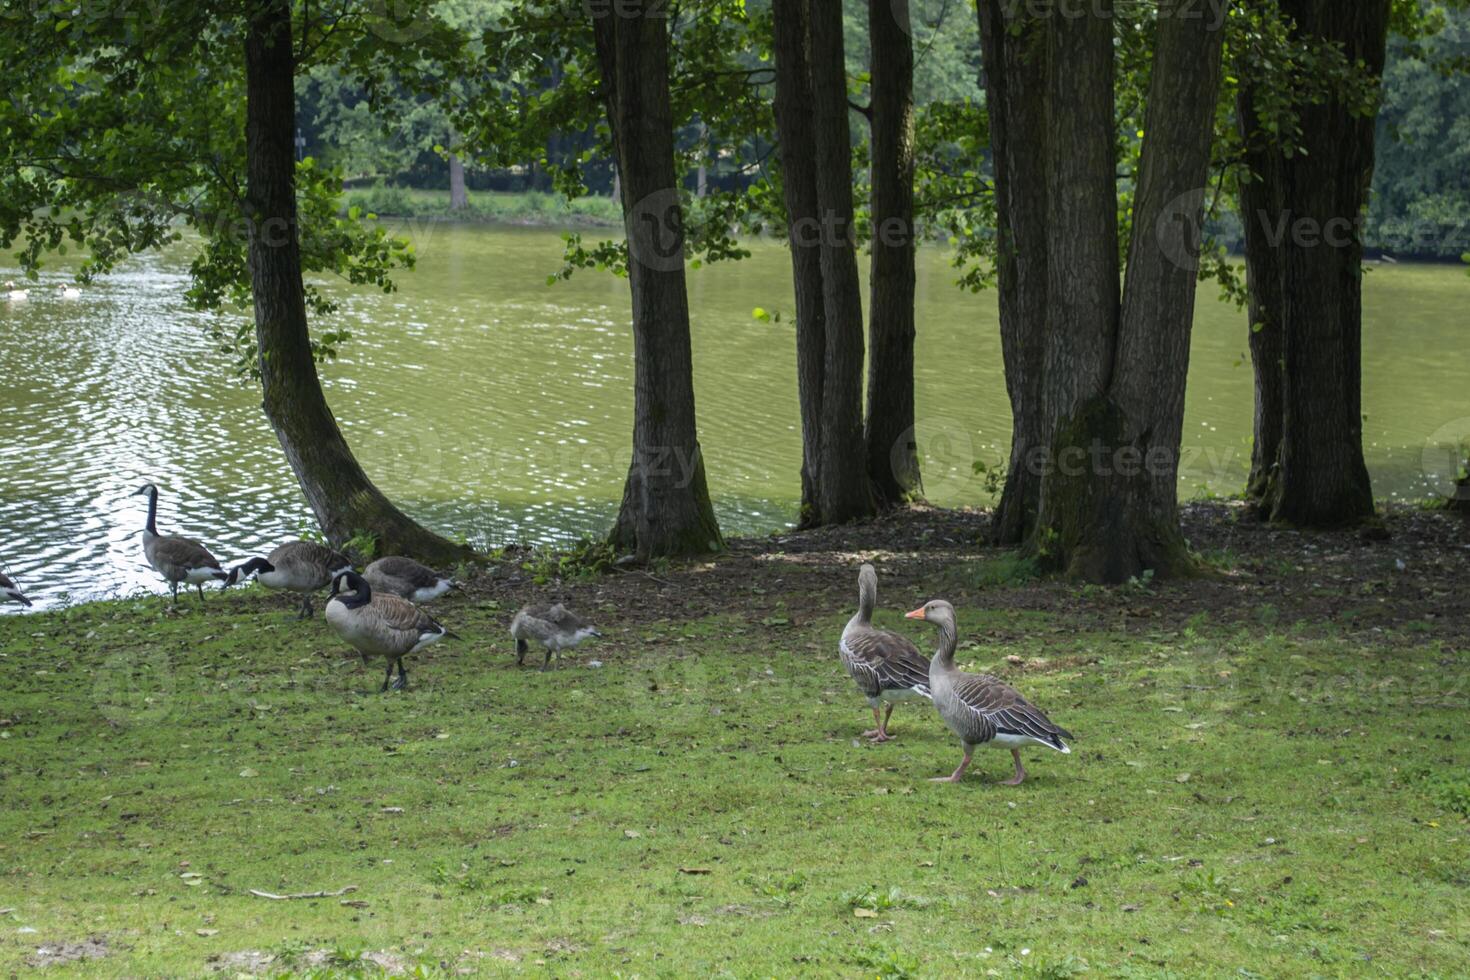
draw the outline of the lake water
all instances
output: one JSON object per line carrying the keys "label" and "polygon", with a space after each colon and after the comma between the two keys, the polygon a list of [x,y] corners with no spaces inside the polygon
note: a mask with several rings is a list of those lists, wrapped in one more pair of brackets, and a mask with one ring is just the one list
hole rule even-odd
{"label": "lake water", "polygon": [[[355,336],[323,371],[331,405],[367,471],[395,502],[427,524],[482,546],[561,541],[604,531],[614,513],[627,465],[632,409],[629,304],[626,281],[591,271],[548,287],[562,250],[558,231],[421,223],[398,227],[414,237],[421,262],[393,295],[340,288],[341,320]],[[160,587],[140,555],[146,499],[128,495],[148,479],[161,487],[160,528],[199,537],[228,565],[308,528],[309,512],[249,383],[236,379],[206,330],[209,319],[184,305],[189,249],[181,245],[164,254],[141,255],[70,302],[54,292],[68,267],[53,264],[25,302],[0,302],[0,563],[41,605]],[[800,454],[788,257],[780,246],[762,241],[747,262],[708,266],[689,275],[700,430],[719,518],[729,534],[764,533],[790,524],[796,508]],[[1368,276],[1365,334],[1366,450],[1378,497],[1419,498],[1432,492],[1423,462],[1425,442],[1443,429],[1470,430],[1470,347],[1465,334],[1470,283],[1463,268],[1400,265],[1374,268]],[[961,292],[943,251],[930,248],[919,262],[917,408],[925,487],[930,499],[947,506],[990,503],[972,462],[1005,459],[1009,432],[994,295]],[[1248,465],[1252,396],[1244,314],[1216,301],[1209,285],[1202,290],[1193,341],[1181,490],[1186,495],[1238,492]],[[786,314],[782,323],[755,320],[756,306]],[[0,281],[17,274],[0,264]]]}

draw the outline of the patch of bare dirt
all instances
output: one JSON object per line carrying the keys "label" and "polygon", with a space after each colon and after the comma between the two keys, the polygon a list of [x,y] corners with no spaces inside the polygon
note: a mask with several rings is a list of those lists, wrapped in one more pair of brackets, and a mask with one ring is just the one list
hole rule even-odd
{"label": "patch of bare dirt", "polygon": [[93,936],[79,942],[48,943],[38,946],[35,953],[25,960],[29,966],[40,968],[102,958],[110,954],[112,950],[106,938]]}
{"label": "patch of bare dirt", "polygon": [[[883,608],[913,607],[938,596],[962,605],[1049,613],[1054,631],[1105,628],[1137,633],[1178,629],[1194,622],[1303,628],[1330,623],[1337,632],[1408,635],[1415,643],[1437,638],[1454,647],[1464,643],[1470,621],[1470,521],[1446,512],[1394,507],[1372,528],[1324,532],[1299,531],[1260,523],[1239,503],[1191,503],[1182,512],[1183,532],[1202,559],[1203,574],[1195,579],[1104,589],[1047,579],[983,585],[985,563],[1015,555],[987,544],[988,513],[916,506],[882,518],[839,527],[732,540],[725,555],[651,570],[625,569],[588,582],[568,581],[539,585],[513,560],[465,584],[466,596],[485,605],[493,599],[507,621],[524,602],[562,601],[602,626],[629,627],[717,615],[795,626],[854,607],[856,565],[869,560],[879,568]],[[997,627],[993,640],[1004,642],[1006,629]]]}

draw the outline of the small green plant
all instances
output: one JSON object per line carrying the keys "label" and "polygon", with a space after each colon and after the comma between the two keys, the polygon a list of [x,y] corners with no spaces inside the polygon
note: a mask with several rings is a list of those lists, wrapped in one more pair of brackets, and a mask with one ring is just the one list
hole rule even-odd
{"label": "small green plant", "polygon": [[571,581],[585,581],[607,573],[613,569],[617,554],[607,542],[582,539],[564,550],[558,551],[535,549],[522,563],[522,569],[528,573],[537,585],[544,585],[554,580]]}
{"label": "small green plant", "polygon": [[971,563],[968,569],[970,581],[973,586],[982,588],[989,587],[1017,586],[1038,578],[1041,573],[1037,560],[1033,557],[1010,552],[991,559],[986,559]]}
{"label": "small green plant", "polygon": [[369,531],[363,530],[358,530],[343,544],[343,550],[347,556],[361,563],[369,563],[377,556],[378,544],[376,535]]}
{"label": "small green plant", "polygon": [[842,897],[843,903],[850,909],[862,909],[878,913],[896,910],[916,910],[928,908],[935,904],[933,900],[926,897],[907,893],[895,886],[885,891],[873,886],[863,891],[845,893]]}
{"label": "small green plant", "polygon": [[989,464],[981,460],[977,460],[972,463],[973,472],[977,475],[982,477],[982,487],[985,493],[993,499],[999,496],[1005,487],[1008,466],[1006,462],[995,464]]}
{"label": "small green plant", "polygon": [[919,975],[923,964],[919,958],[907,952],[884,946],[873,945],[855,953],[852,958],[852,962],[863,970],[865,976],[872,976],[884,980],[902,980]]}

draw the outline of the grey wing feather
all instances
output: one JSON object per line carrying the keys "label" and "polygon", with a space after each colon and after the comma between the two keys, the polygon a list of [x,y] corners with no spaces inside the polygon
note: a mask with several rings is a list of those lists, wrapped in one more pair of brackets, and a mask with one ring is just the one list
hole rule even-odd
{"label": "grey wing feather", "polygon": [[384,576],[405,581],[416,589],[434,587],[441,577],[438,573],[416,561],[402,556],[388,556],[372,563],[371,569]]}
{"label": "grey wing feather", "polygon": [[221,569],[220,564],[204,546],[190,539],[174,536],[158,538],[154,543],[154,552],[160,562],[186,569],[195,569],[206,568]]}
{"label": "grey wing feather", "polygon": [[1062,738],[1072,738],[1071,734],[1053,723],[1037,708],[1012,687],[992,675],[979,675],[967,674],[955,682],[955,691],[959,698],[979,716],[983,717],[992,728],[987,740],[997,732],[1027,736],[1060,747]]}
{"label": "grey wing feather", "polygon": [[389,628],[421,635],[448,632],[439,622],[409,601],[390,595],[373,597],[373,605],[377,607],[384,623]]}
{"label": "grey wing feather", "polygon": [[869,696],[876,696],[882,691],[913,690],[929,696],[929,660],[906,638],[896,633],[870,628],[852,630],[843,637],[843,659],[854,679]]}

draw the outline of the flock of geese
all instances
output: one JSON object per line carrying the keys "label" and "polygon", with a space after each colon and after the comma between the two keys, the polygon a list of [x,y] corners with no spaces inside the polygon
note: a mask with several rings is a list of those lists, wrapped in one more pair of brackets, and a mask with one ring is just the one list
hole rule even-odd
{"label": "flock of geese", "polygon": [[[157,527],[159,490],[149,482],[132,494],[148,496],[148,511],[141,538],[147,563],[169,586],[172,605],[176,605],[179,586],[194,586],[203,604],[205,584],[216,581],[226,588],[252,578],[267,588],[301,595],[300,620],[313,617],[312,595],[330,586],[324,618],[334,631],[360,654],[365,664],[377,658],[387,662],[382,691],[405,689],[408,681],[403,659],[453,634],[416,604],[434,601],[454,587],[454,581],[407,557],[391,556],[372,561],[359,575],[349,558],[320,543],[301,540],[281,544],[264,557],[253,557],[227,571],[202,543],[184,536],[160,534]],[[531,642],[546,649],[542,670],[548,669],[552,655],[601,634],[561,605],[528,605],[517,613],[511,629],[520,664]],[[9,578],[0,574],[0,596],[28,606],[32,604]]]}
{"label": "flock of geese", "polygon": [[[326,623],[368,663],[377,658],[387,664],[381,692],[408,686],[404,658],[455,634],[419,607],[454,588],[453,580],[403,556],[374,560],[360,575],[348,557],[313,541],[292,541],[226,571],[202,544],[187,537],[159,534],[157,528],[158,488],[149,482],[134,493],[149,497],[142,547],[149,564],[168,584],[175,604],[179,585],[194,585],[203,603],[205,583],[217,581],[228,587],[253,577],[266,588],[298,593],[302,600],[298,620],[313,617],[312,594],[331,586],[325,610]],[[997,676],[962,672],[954,662],[958,637],[954,607],[945,600],[933,600],[906,615],[936,627],[940,643],[932,659],[922,654],[906,636],[876,628],[871,621],[877,602],[877,575],[873,566],[865,563],[858,572],[858,610],[841,633],[839,652],[842,664],[872,709],[875,727],[862,735],[879,744],[894,737],[887,728],[896,702],[927,699],[962,744],[964,758],[952,774],[937,781],[959,782],[970,765],[974,749],[982,745],[1010,750],[1015,772],[1005,785],[1018,785],[1026,776],[1019,750],[1034,745],[1069,754],[1068,733]],[[519,666],[533,643],[544,649],[543,672],[554,655],[601,634],[561,604],[525,606],[516,613],[511,626]],[[0,595],[29,606],[30,602],[10,579],[0,574]]]}

